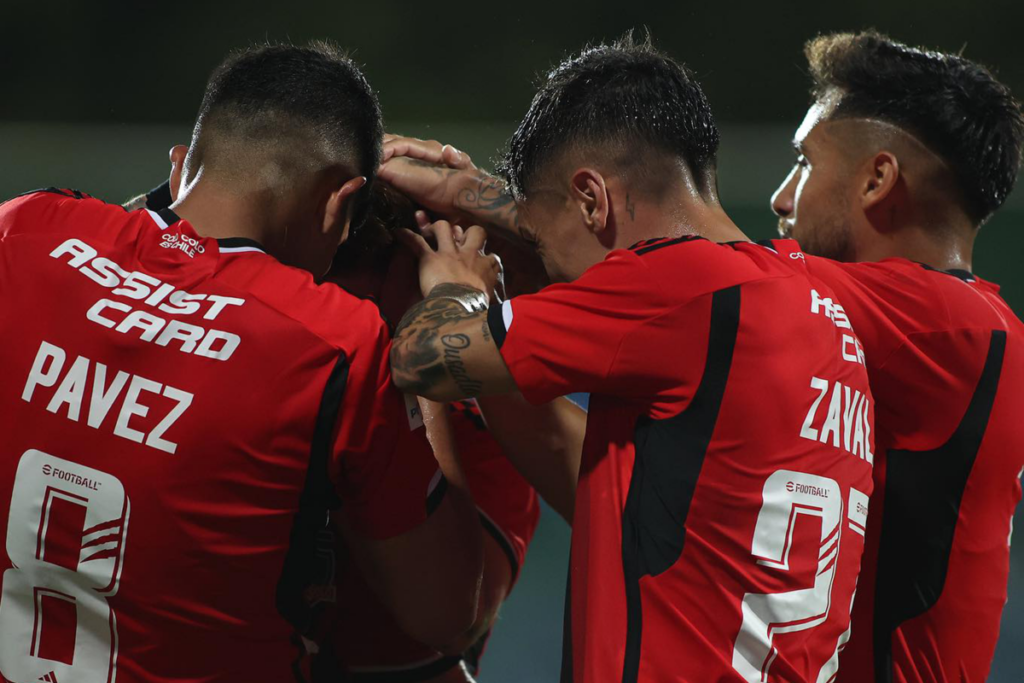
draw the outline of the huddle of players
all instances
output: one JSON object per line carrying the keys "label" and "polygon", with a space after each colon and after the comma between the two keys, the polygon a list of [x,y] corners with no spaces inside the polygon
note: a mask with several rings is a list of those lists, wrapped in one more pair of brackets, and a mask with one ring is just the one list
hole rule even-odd
{"label": "huddle of players", "polygon": [[[718,135],[708,102],[690,73],[647,43],[630,40],[589,49],[552,70],[512,139],[498,179],[447,145],[382,135],[377,101],[354,65],[325,46],[260,48],[231,58],[211,78],[191,146],[173,149],[169,198],[133,213],[69,191],[33,192],[0,207],[0,277],[7,292],[0,318],[21,330],[0,359],[6,377],[27,377],[4,392],[0,429],[10,435],[0,500],[12,499],[0,620],[0,672],[6,680],[251,680],[311,675],[314,680],[466,680],[457,653],[480,641],[515,576],[536,521],[536,499],[509,462],[574,525],[562,680],[926,681],[986,678],[1006,594],[1009,534],[1024,458],[1015,424],[1023,367],[1020,323],[990,285],[969,273],[976,229],[1004,202],[1016,179],[1024,133],[1020,107],[986,70],[960,57],[913,50],[873,34],[819,37],[808,45],[815,101],[795,137],[799,161],[772,201],[787,239],[752,244],[720,207],[715,176]],[[408,275],[378,215],[363,226],[374,174],[441,220],[415,215],[421,231],[394,233],[418,256],[421,301],[409,307]],[[536,249],[552,285],[499,302],[497,261],[484,253],[484,229]],[[343,247],[330,278],[403,317],[392,342],[376,307],[333,285],[315,285],[350,231],[369,248]],[[404,391],[451,404],[422,403],[433,457],[392,381]],[[590,391],[590,417],[559,396]],[[345,555],[335,562],[326,511]],[[291,642],[280,612],[302,637]],[[339,613],[324,614],[332,589]]]}

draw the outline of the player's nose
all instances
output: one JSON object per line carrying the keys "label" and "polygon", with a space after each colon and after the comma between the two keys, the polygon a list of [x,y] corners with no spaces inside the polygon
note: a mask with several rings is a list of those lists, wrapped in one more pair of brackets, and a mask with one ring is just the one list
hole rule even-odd
{"label": "player's nose", "polygon": [[771,206],[774,213],[783,218],[787,218],[793,213],[794,203],[794,194],[792,190],[791,178],[787,178],[774,193],[771,198]]}

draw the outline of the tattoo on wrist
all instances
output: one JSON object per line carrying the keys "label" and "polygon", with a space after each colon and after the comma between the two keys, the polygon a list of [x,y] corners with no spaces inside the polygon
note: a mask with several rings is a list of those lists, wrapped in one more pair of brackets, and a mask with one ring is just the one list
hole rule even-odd
{"label": "tattoo on wrist", "polygon": [[448,283],[435,286],[425,299],[411,308],[403,317],[395,333],[395,342],[392,348],[391,361],[396,382],[414,393],[423,394],[449,377],[465,395],[476,395],[482,390],[482,383],[471,376],[467,370],[461,354],[473,343],[468,335],[450,332],[450,326],[464,320],[485,315],[486,303],[478,311],[466,306],[464,300],[487,300],[481,291],[465,285]]}
{"label": "tattoo on wrist", "polygon": [[517,208],[513,197],[502,180],[485,173],[478,174],[472,187],[463,189],[456,197],[456,207],[508,232],[515,231],[520,234]]}

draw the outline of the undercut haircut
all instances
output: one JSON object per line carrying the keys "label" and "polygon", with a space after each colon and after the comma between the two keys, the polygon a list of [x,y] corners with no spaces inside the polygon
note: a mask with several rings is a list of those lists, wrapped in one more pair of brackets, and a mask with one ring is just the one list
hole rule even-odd
{"label": "undercut haircut", "polygon": [[190,156],[215,171],[243,182],[271,181],[286,189],[294,173],[317,172],[326,169],[339,169],[350,177],[366,176],[367,184],[357,194],[352,226],[358,226],[364,218],[371,186],[382,157],[383,124],[378,98],[358,66],[335,45],[317,40],[305,46],[274,44],[241,50],[228,57],[211,75],[197,117]]}
{"label": "undercut haircut", "polygon": [[683,161],[702,191],[715,189],[704,187],[705,181],[713,182],[719,139],[719,133],[706,96],[690,71],[653,46],[649,35],[637,41],[630,32],[617,42],[587,47],[579,55],[569,57],[544,77],[527,113],[507,145],[507,153],[497,168],[516,198],[521,200],[547,164],[569,150],[587,151],[601,145],[616,145],[621,152],[616,161],[643,167],[656,154],[670,155]]}
{"label": "undercut haircut", "polygon": [[908,47],[872,30],[855,34],[846,33],[820,36],[806,43],[805,51],[814,83],[812,93],[819,101],[838,91],[839,102],[831,118],[866,118],[884,121],[911,134],[948,163],[963,194],[968,215],[979,224],[999,208],[1013,189],[1021,162],[1021,150],[1024,143],[1024,115],[1009,90],[984,67],[961,56]]}

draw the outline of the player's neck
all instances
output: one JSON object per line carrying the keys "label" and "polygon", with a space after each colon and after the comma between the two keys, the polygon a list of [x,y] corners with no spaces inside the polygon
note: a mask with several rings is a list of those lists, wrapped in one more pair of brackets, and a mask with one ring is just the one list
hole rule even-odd
{"label": "player's neck", "polygon": [[749,241],[748,237],[735,224],[717,201],[705,201],[686,193],[666,202],[655,204],[642,204],[638,202],[635,211],[635,220],[630,221],[631,230],[627,239],[631,244],[647,239],[663,237],[679,237],[687,235],[695,235],[716,242]]}
{"label": "player's neck", "polygon": [[939,270],[972,270],[973,241],[977,231],[972,228],[951,227],[946,230],[937,230],[933,227],[906,226],[889,234],[874,233],[857,246],[854,261],[873,262],[889,258],[902,258],[923,264]]}
{"label": "player's neck", "polygon": [[183,219],[188,221],[200,236],[217,239],[236,238],[246,238],[257,242],[272,251],[277,243],[274,226],[280,223],[275,218],[275,211],[261,197],[224,191],[207,183],[195,183],[189,192],[171,206],[172,210]]}

